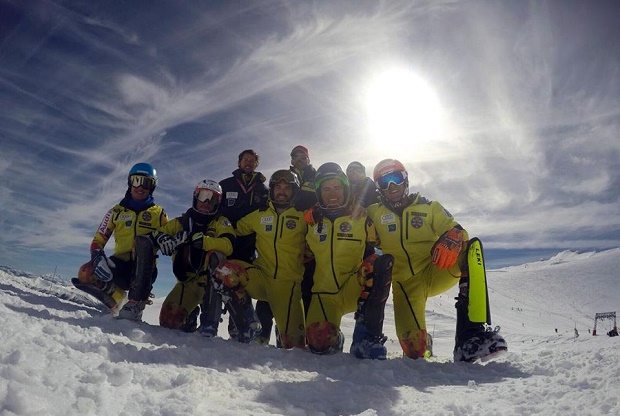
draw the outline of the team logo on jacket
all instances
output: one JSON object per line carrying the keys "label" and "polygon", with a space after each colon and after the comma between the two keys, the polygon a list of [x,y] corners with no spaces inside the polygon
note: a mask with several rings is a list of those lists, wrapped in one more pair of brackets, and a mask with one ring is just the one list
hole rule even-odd
{"label": "team logo on jacket", "polygon": [[423,218],[420,216],[413,216],[411,220],[411,226],[416,229],[418,229],[422,227],[423,225]]}
{"label": "team logo on jacket", "polygon": [[352,229],[352,225],[348,222],[342,222],[339,227],[340,231],[346,233],[346,232],[350,232]]}
{"label": "team logo on jacket", "polygon": [[381,217],[381,223],[384,224],[392,222],[395,220],[395,216],[394,213],[386,213],[388,214],[383,214]]}
{"label": "team logo on jacket", "polygon": [[261,217],[260,222],[262,224],[272,224],[274,222],[274,218],[273,216],[270,216],[266,217]]}
{"label": "team logo on jacket", "polygon": [[142,219],[145,221],[150,221],[152,218],[151,213],[147,212],[144,212],[142,215]]}
{"label": "team logo on jacket", "polygon": [[285,224],[285,225],[289,230],[293,230],[295,229],[297,225],[296,221],[292,220],[287,220]]}
{"label": "team logo on jacket", "polygon": [[392,223],[393,224],[388,224],[387,228],[388,232],[395,232],[396,230],[396,224]]}
{"label": "team logo on jacket", "polygon": [[265,231],[267,232],[271,232],[273,228],[273,225],[271,224],[266,224],[265,227]]}

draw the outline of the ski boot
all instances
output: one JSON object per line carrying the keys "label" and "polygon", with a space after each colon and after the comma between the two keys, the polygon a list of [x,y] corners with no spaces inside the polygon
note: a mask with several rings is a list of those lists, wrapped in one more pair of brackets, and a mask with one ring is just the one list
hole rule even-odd
{"label": "ski boot", "polygon": [[142,321],[142,316],[145,303],[141,301],[129,300],[122,308],[119,313],[118,316],[119,319],[123,319],[135,321]]}
{"label": "ski boot", "polygon": [[355,326],[353,336],[353,340],[350,349],[350,353],[354,355],[356,358],[365,359],[374,359],[385,360],[387,357],[387,350],[384,345],[387,339],[383,334],[379,335],[374,335],[369,333],[364,323],[358,321]]}
{"label": "ski boot", "polygon": [[499,325],[494,328],[489,326],[485,328],[483,326],[479,332],[474,333],[460,345],[456,346],[454,350],[454,361],[473,362],[493,355],[503,351],[507,351],[507,344],[503,337],[499,334],[500,329]]}
{"label": "ski boot", "polygon": [[467,261],[461,266],[461,278],[459,282],[459,293],[455,307],[457,311],[457,322],[454,353],[454,361],[472,362],[502,351],[507,351],[507,344],[503,337],[499,335],[500,327],[491,327],[491,319],[484,261],[481,241],[473,237],[468,243]]}

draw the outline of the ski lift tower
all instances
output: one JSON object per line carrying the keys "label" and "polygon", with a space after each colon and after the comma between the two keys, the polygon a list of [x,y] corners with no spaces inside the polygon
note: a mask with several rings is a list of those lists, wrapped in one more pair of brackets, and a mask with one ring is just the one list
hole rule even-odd
{"label": "ski lift tower", "polygon": [[613,320],[613,326],[612,330],[616,332],[617,332],[616,316],[616,312],[607,312],[603,313],[596,313],[595,315],[595,319],[594,328],[592,334],[594,336],[598,335],[596,330],[598,321],[602,321],[607,319],[612,320]]}

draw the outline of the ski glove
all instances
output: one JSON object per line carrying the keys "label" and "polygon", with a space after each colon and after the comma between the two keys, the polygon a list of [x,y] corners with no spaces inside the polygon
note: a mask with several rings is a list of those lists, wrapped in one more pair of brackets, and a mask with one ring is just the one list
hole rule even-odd
{"label": "ski glove", "polygon": [[443,234],[436,242],[431,250],[431,259],[433,263],[437,265],[438,268],[445,269],[453,267],[456,263],[463,244],[463,230],[456,227],[454,227]]}
{"label": "ski glove", "polygon": [[113,261],[107,258],[103,250],[94,250],[91,254],[92,259],[93,263],[93,274],[100,280],[104,282],[108,282],[112,280],[113,275],[111,269],[116,267]]}
{"label": "ski glove", "polygon": [[167,256],[171,256],[175,249],[177,245],[176,240],[171,236],[167,234],[163,233],[159,233],[156,237],[156,241],[162,254]]}
{"label": "ski glove", "polygon": [[154,231],[153,235],[158,246],[161,251],[161,253],[167,256],[171,256],[174,252],[178,245],[182,243],[186,240],[187,236],[187,231],[181,231],[173,236],[157,231]]}

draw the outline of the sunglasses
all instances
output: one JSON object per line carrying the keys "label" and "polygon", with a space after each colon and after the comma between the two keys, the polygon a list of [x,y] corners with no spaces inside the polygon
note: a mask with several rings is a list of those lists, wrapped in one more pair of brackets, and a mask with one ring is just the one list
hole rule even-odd
{"label": "sunglasses", "polygon": [[131,174],[130,179],[131,186],[137,188],[142,187],[147,190],[150,190],[154,188],[155,182],[153,179],[146,176],[140,175],[132,175]]}
{"label": "sunglasses", "polygon": [[201,202],[206,203],[213,206],[217,204],[220,200],[221,196],[220,194],[209,189],[201,189],[196,192],[196,199]]}
{"label": "sunglasses", "polygon": [[297,154],[292,154],[291,157],[293,159],[307,159],[307,155],[304,153],[295,153]]}
{"label": "sunglasses", "polygon": [[378,188],[382,190],[387,190],[390,184],[393,183],[398,186],[403,184],[407,179],[407,173],[400,171],[394,171],[381,176],[377,181]]}

